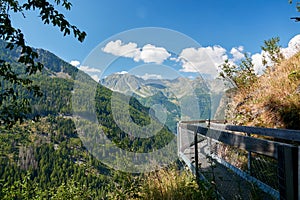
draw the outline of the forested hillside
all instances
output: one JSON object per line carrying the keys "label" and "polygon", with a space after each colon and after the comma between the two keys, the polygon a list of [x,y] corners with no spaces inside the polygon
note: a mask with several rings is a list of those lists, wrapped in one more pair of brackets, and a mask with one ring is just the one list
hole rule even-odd
{"label": "forested hillside", "polygon": [[[72,93],[75,83],[81,85],[86,91],[90,90],[88,82],[94,82],[89,76],[47,51],[38,49],[39,59],[44,65],[44,70],[32,77],[33,82],[41,88],[42,97],[36,97],[31,93],[26,93],[22,90],[17,88],[21,98],[27,98],[32,106],[32,112],[26,114],[28,119],[11,127],[0,126],[0,199],[7,199],[118,199],[139,198],[149,199],[145,196],[152,185],[146,181],[151,178],[154,180],[156,176],[138,175],[133,175],[117,171],[106,165],[87,149],[80,137],[73,120],[80,120],[80,123],[88,124],[88,120],[77,116],[72,116],[73,112],[84,115],[88,112],[90,105],[82,103],[80,109],[73,111],[72,106]],[[163,127],[157,134],[148,138],[135,138],[120,129],[114,122],[111,105],[112,91],[98,84],[95,98],[97,119],[107,137],[118,147],[126,151],[146,153],[161,148],[170,142],[175,136],[167,127]],[[200,189],[191,176],[178,174],[176,164],[173,170],[163,172],[182,179],[176,186],[184,190],[176,194],[185,196],[185,192],[196,197],[207,195],[211,198],[210,191]],[[135,98],[130,98],[129,103],[130,116],[136,124],[143,126],[156,119],[149,115],[149,108],[142,106]],[[5,44],[1,42],[0,57],[13,65],[14,70],[18,70],[17,58],[19,53],[17,48],[10,52],[5,49]],[[121,108],[127,97],[118,93],[120,101],[116,104]],[[75,77],[81,77],[85,79],[85,83],[77,83]],[[97,133],[89,132],[89,140],[93,141]],[[2,80],[2,87],[5,87],[6,80]],[[105,159],[111,159],[109,153]],[[167,190],[165,195],[170,195]],[[175,187],[172,183],[169,187]],[[154,122],[159,125],[158,121]]]}
{"label": "forested hillside", "polygon": [[149,107],[157,105],[161,105],[165,108],[166,122],[165,123],[170,130],[176,133],[176,125],[179,120],[195,120],[212,118],[213,119],[224,119],[224,107],[220,107],[220,101],[226,89],[226,87],[221,80],[212,78],[208,79],[205,79],[200,76],[193,79],[181,76],[174,79],[144,79],[129,73],[115,73],[104,78],[100,83],[114,91],[133,96],[141,102],[145,106]]}

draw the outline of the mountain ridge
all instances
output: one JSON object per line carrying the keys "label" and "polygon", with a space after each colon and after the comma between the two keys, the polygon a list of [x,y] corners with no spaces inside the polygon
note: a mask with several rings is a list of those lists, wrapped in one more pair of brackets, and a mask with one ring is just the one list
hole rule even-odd
{"label": "mountain ridge", "polygon": [[[219,119],[224,119],[224,104],[220,105],[221,99],[225,92],[227,88],[221,80],[215,79],[204,79],[201,77],[197,77],[193,79],[185,77],[178,77],[174,79],[143,79],[135,75],[128,73],[116,73],[112,74],[101,80],[101,84],[110,89],[114,91],[117,91],[127,95],[132,95],[142,102],[143,105],[151,106],[150,102],[154,104],[160,102],[153,102],[153,98],[157,93],[161,93],[168,99],[168,102],[180,107],[180,104],[189,105],[187,101],[191,101],[195,102],[195,99],[199,98],[199,101],[204,98],[203,96],[209,95],[209,101],[211,101],[209,106],[211,110],[211,114],[206,113],[205,115],[190,115],[190,119],[193,118],[194,120],[199,119],[208,119],[209,116],[216,117]],[[180,119],[180,108],[176,111],[177,118],[175,117],[178,122]],[[152,98],[152,100],[146,101],[147,98]],[[167,113],[170,114],[170,109]],[[174,120],[172,124],[175,124]],[[167,101],[163,102],[167,103]],[[172,129],[174,130],[174,126]]]}

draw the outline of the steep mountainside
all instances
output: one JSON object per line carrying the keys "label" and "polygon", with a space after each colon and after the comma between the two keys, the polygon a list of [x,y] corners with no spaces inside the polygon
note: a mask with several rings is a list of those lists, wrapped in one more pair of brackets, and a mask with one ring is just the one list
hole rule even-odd
{"label": "steep mountainside", "polygon": [[[35,120],[28,120],[9,129],[0,126],[0,199],[22,199],[23,195],[27,198],[34,198],[47,199],[54,198],[59,192],[74,192],[87,199],[102,199],[107,192],[116,186],[121,184],[123,180],[121,173],[112,170],[89,152],[79,135],[90,129],[88,118],[83,117],[92,107],[96,112],[97,121],[101,126],[104,133],[114,145],[129,152],[147,152],[162,148],[175,137],[166,127],[162,126],[161,130],[152,137],[144,138],[134,137],[117,125],[113,117],[113,111],[111,105],[112,91],[98,84],[90,77],[48,51],[38,49],[39,59],[45,66],[43,71],[33,76],[32,80],[40,86],[43,96],[38,98],[19,90],[22,97],[30,99],[33,110],[30,118]],[[149,108],[143,106],[134,98],[130,98],[129,107],[130,118],[139,126],[145,126],[154,120],[154,124],[160,125],[158,121],[149,115]],[[77,91],[87,95],[93,89],[90,85],[97,85],[95,96],[89,96],[95,99],[95,106],[82,101],[79,108],[72,108],[72,97],[74,90],[74,84],[81,88]],[[11,52],[6,50],[4,42],[0,42],[0,56],[17,68],[18,48]],[[128,104],[126,95],[119,94],[119,100],[116,106],[122,108]],[[89,134],[90,138],[86,139],[85,144],[97,138],[99,133],[90,131]],[[74,124],[74,120],[80,121],[82,130],[78,130]],[[27,184],[25,189],[20,186],[22,180],[31,180]],[[125,161],[116,160],[114,165],[119,165]],[[80,114],[76,117],[72,115],[73,111]],[[111,154],[106,154],[105,158],[110,159]],[[84,79],[86,82],[79,82],[78,78]],[[28,190],[30,194],[22,194]],[[94,152],[100,151],[95,147]]]}
{"label": "steep mountainside", "polygon": [[227,113],[228,120],[236,124],[279,128],[300,129],[300,52],[289,59],[283,61],[278,65],[268,69],[265,74],[258,78],[258,81],[248,88],[237,91]]}

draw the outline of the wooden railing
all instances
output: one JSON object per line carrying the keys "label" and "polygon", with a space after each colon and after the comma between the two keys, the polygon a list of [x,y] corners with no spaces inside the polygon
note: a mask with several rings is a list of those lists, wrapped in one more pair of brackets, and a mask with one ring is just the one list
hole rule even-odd
{"label": "wooden railing", "polygon": [[[198,155],[199,155],[198,145],[199,141],[198,137],[204,137],[221,143],[233,147],[247,151],[249,155],[248,158],[248,167],[249,171],[246,172],[238,169],[222,159],[215,156],[215,160],[234,171],[237,174],[246,180],[255,184],[261,189],[278,199],[300,199],[300,147],[295,144],[300,142],[300,131],[294,130],[275,129],[255,127],[243,126],[228,125],[204,121],[185,121],[178,123],[178,153],[179,155],[195,173],[197,179],[202,176],[199,172],[199,168],[198,164],[191,164],[184,155],[183,151],[191,146],[191,144],[185,144],[182,142],[184,135],[184,131],[188,131],[194,134],[193,142],[194,148],[194,163],[199,163]],[[276,160],[277,162],[277,169],[278,189],[274,189],[256,178],[251,176],[251,153],[267,156]],[[253,135],[264,136],[263,139],[255,137]]]}

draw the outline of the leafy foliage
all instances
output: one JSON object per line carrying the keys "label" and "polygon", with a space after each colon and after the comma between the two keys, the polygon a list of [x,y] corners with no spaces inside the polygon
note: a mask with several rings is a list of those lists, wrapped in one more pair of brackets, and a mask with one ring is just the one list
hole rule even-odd
{"label": "leafy foliage", "polygon": [[[238,88],[246,88],[250,86],[257,81],[257,76],[254,70],[254,65],[251,58],[248,54],[245,54],[245,58],[237,65],[233,63],[230,63],[228,59],[220,66],[221,71],[218,77],[230,83],[234,86]],[[264,41],[264,45],[260,47],[264,53],[263,52],[262,64],[266,67],[264,68],[269,68],[280,64],[281,61],[285,59],[281,51],[281,46],[278,44],[280,40],[279,37],[275,37]]]}
{"label": "leafy foliage", "polygon": [[245,54],[245,59],[243,59],[239,65],[236,65],[229,62],[229,60],[225,60],[224,64],[221,65],[221,71],[219,75],[220,78],[232,84],[238,88],[246,88],[248,87],[256,81],[257,77],[254,71],[254,66],[248,54]]}
{"label": "leafy foliage", "polygon": [[266,67],[272,67],[270,66],[266,66],[268,63],[268,59],[272,62],[271,64],[272,66],[280,64],[280,63],[284,58],[283,54],[281,52],[281,46],[278,44],[280,40],[279,37],[275,37],[264,41],[264,46],[261,47],[261,49],[267,53],[263,55],[263,59],[262,62]]}
{"label": "leafy foliage", "polygon": [[[300,3],[298,1],[296,4],[297,11],[300,12]],[[289,3],[292,4],[294,2],[291,0],[289,0]]]}

